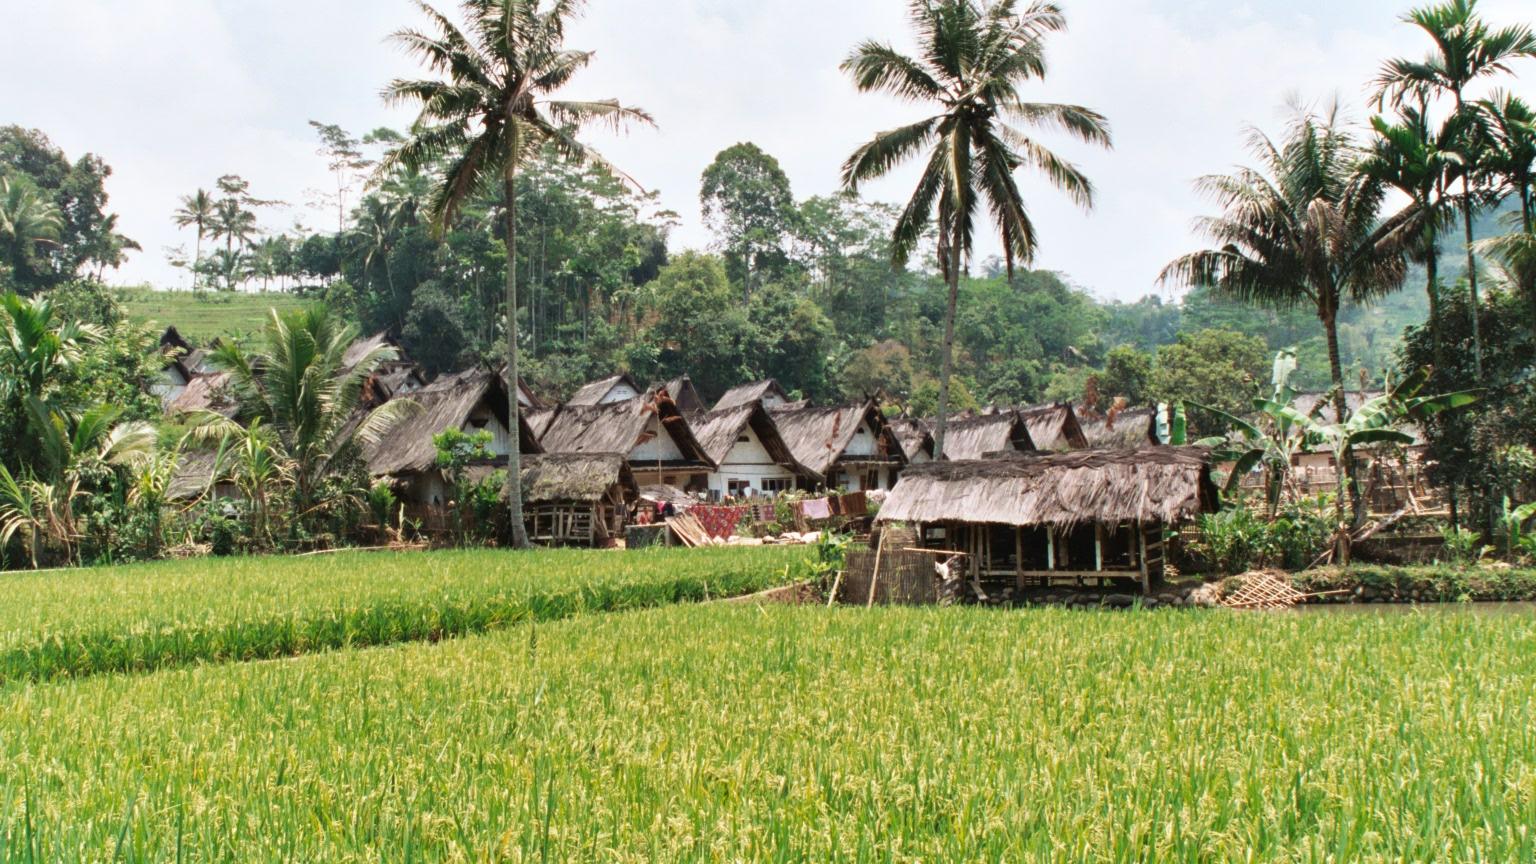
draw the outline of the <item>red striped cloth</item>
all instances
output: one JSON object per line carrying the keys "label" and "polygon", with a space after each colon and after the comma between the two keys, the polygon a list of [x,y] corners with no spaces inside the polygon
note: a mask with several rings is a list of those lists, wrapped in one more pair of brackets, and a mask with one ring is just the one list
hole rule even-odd
{"label": "red striped cloth", "polygon": [[699,505],[688,510],[689,514],[697,518],[700,524],[711,537],[726,539],[733,535],[749,508],[717,505]]}

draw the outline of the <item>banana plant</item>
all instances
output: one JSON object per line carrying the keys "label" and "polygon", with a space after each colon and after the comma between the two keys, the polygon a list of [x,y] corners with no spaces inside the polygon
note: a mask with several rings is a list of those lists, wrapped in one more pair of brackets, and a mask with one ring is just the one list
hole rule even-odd
{"label": "banana plant", "polygon": [[1510,497],[1504,496],[1502,519],[1505,529],[1506,553],[1512,560],[1517,554],[1529,557],[1536,557],[1536,534],[1526,533],[1525,525],[1536,518],[1536,502],[1532,502],[1513,508]]}

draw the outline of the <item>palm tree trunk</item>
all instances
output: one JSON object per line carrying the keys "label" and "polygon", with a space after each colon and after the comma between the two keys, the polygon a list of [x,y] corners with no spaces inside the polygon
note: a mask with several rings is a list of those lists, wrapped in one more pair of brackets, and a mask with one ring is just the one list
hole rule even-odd
{"label": "palm tree trunk", "polygon": [[958,241],[958,233],[953,226],[946,226],[951,236],[949,244],[950,258],[947,269],[948,291],[942,348],[941,378],[939,383],[938,414],[935,436],[934,461],[942,460],[949,416],[950,384],[953,372],[953,358],[960,264],[961,259]]}
{"label": "palm tree trunk", "polygon": [[518,350],[516,262],[516,167],[514,163],[508,167],[504,181],[505,209],[505,244],[507,256],[506,290],[507,392],[509,423],[509,457],[505,492],[508,502],[513,547],[522,550],[530,548],[524,521],[521,482],[520,406],[518,402],[519,361]]}
{"label": "palm tree trunk", "polygon": [[1483,359],[1480,326],[1480,298],[1474,250],[1474,239],[1471,192],[1469,180],[1463,176],[1464,195],[1463,200],[1463,214],[1468,284],[1470,291],[1472,349],[1473,347],[1474,371],[1479,384],[1483,376]]}
{"label": "palm tree trunk", "polygon": [[1426,292],[1429,304],[1429,317],[1428,324],[1431,336],[1437,374],[1444,374],[1445,366],[1441,329],[1440,298],[1438,287],[1438,251],[1437,238],[1431,235],[1425,258],[1427,274]]}
{"label": "palm tree trunk", "polygon": [[[1346,519],[1345,500],[1349,500],[1352,511],[1358,519],[1361,504],[1357,485],[1354,478],[1354,460],[1351,452],[1343,448],[1335,454],[1338,489],[1335,510],[1339,533],[1336,540],[1336,553],[1339,565],[1349,565],[1351,556],[1350,535],[1353,519]],[[1325,330],[1334,394],[1335,422],[1341,424],[1347,420],[1348,412],[1337,331],[1336,310],[1333,306],[1327,306],[1322,311],[1321,317]]]}
{"label": "palm tree trunk", "polygon": [[203,228],[199,224],[195,245],[194,261],[192,271],[192,290],[196,293],[198,286],[198,280],[201,257],[201,250],[204,233]]}

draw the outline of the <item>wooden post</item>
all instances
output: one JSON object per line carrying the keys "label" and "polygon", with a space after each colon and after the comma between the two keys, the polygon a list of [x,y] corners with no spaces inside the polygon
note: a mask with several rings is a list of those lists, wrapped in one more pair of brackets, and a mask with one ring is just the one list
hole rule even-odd
{"label": "wooden post", "polygon": [[[1095,546],[1095,571],[1102,573],[1103,569],[1103,551],[1102,546],[1103,532],[1101,523],[1095,522],[1094,528],[1095,534],[1094,542]],[[1105,585],[1102,576],[1098,581],[1098,585],[1102,588]]]}
{"label": "wooden post", "polygon": [[1025,569],[1023,534],[1024,528],[1015,526],[1016,553],[1015,577],[1018,589],[1022,591],[1026,586],[1022,574]]}
{"label": "wooden post", "polygon": [[877,544],[877,551],[866,608],[872,608],[875,599],[879,576],[884,543],[887,531],[882,529],[880,539]]}
{"label": "wooden post", "polygon": [[1055,553],[1055,535],[1053,526],[1046,525],[1047,549],[1047,570],[1056,570]]}
{"label": "wooden post", "polygon": [[1135,526],[1138,540],[1141,577],[1144,595],[1148,595],[1152,593],[1149,567],[1147,559],[1147,550],[1145,532],[1142,523],[1138,520]]}

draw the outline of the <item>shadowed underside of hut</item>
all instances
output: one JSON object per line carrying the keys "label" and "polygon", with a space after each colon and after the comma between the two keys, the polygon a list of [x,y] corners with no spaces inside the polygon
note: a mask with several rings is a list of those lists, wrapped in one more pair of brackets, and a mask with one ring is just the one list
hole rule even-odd
{"label": "shadowed underside of hut", "polygon": [[909,467],[881,509],[879,522],[915,524],[921,547],[959,554],[964,571],[977,581],[1012,581],[1022,587],[1066,581],[1080,584],[1135,580],[1147,590],[1163,576],[1163,538],[1166,529],[1217,508],[1217,490],[1210,477],[1209,451],[1199,448],[1145,447],[1135,450],[1087,450],[1053,454],[1028,453],[1000,454],[982,461],[936,462]]}

